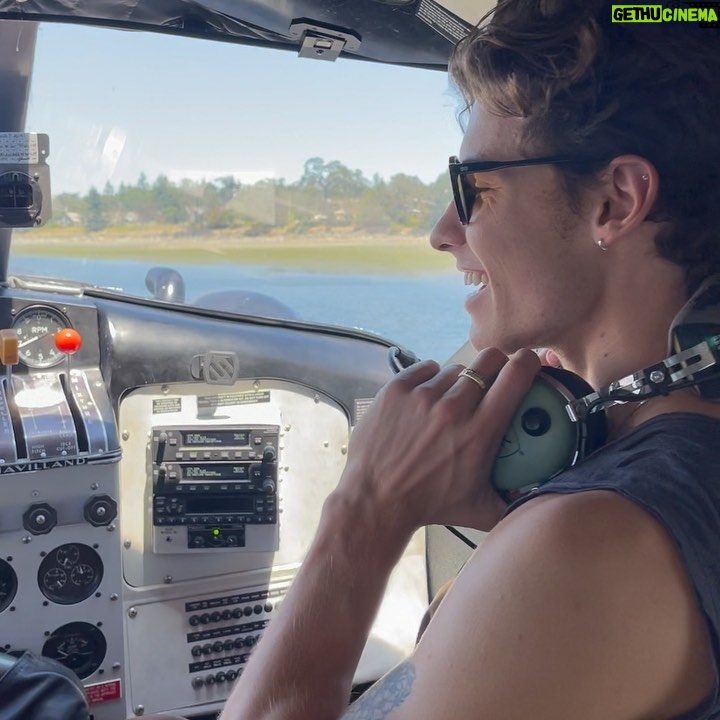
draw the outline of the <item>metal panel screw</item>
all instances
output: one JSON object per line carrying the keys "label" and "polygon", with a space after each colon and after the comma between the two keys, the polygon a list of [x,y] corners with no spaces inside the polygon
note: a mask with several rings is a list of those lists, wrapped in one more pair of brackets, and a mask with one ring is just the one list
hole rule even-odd
{"label": "metal panel screw", "polygon": [[128,615],[130,618],[134,618],[137,616],[138,612],[136,608],[135,607],[131,607],[128,611]]}
{"label": "metal panel screw", "polygon": [[112,593],[109,597],[110,600],[113,601],[117,601],[119,597],[120,596],[116,593]]}
{"label": "metal panel screw", "polygon": [[122,434],[122,438],[125,442],[126,441],[129,439],[130,435],[129,431],[127,430],[123,430]]}
{"label": "metal panel screw", "polygon": [[649,378],[651,382],[656,383],[660,383],[665,379],[665,374],[660,370],[653,370],[650,374]]}
{"label": "metal panel screw", "polygon": [[134,710],[135,714],[139,716],[143,715],[145,711],[145,709],[143,705],[137,705]]}
{"label": "metal panel screw", "polygon": [[129,549],[132,545],[132,544],[130,540],[125,540],[123,544],[123,546],[127,549]]}
{"label": "metal panel screw", "polygon": [[168,584],[172,583],[173,579],[171,575],[166,575],[164,579],[164,581],[167,585]]}

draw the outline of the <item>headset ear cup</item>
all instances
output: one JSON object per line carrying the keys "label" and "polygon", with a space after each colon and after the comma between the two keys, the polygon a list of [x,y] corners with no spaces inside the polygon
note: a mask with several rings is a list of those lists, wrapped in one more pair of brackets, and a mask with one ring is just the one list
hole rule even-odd
{"label": "headset ear cup", "polygon": [[[583,446],[579,449],[578,461],[601,447],[607,442],[608,432],[607,417],[604,409],[599,409],[588,415],[584,423],[585,429]],[[595,391],[582,377],[568,370],[544,365],[540,373],[544,373],[563,386],[574,399],[578,399]]]}

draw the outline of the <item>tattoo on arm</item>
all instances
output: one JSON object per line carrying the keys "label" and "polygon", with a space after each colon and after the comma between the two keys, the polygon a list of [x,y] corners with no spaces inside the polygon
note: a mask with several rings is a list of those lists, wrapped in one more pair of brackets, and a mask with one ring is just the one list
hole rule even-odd
{"label": "tattoo on arm", "polygon": [[385,720],[393,710],[401,705],[409,697],[416,675],[416,670],[412,662],[404,662],[395,668],[377,682],[354,703],[349,708],[342,717],[343,720]]}

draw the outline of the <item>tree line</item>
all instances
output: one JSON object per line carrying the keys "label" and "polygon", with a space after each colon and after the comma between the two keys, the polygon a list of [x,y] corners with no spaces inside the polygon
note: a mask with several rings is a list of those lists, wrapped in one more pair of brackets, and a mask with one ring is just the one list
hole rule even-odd
{"label": "tree line", "polygon": [[85,195],[65,193],[53,197],[53,226],[75,225],[92,234],[110,228],[155,224],[181,226],[189,232],[229,230],[246,235],[260,235],[270,231],[292,233],[343,228],[372,233],[427,232],[447,205],[450,193],[446,174],[441,174],[436,181],[428,184],[413,176],[398,173],[386,181],[377,174],[371,179],[339,162],[313,157],[305,162],[302,176],[297,182],[289,183],[283,179],[263,180],[250,184],[239,183],[233,175],[203,181],[183,180],[174,183],[162,174],[151,182],[142,173],[134,185],[120,184],[116,189],[108,182],[102,190],[92,187]]}

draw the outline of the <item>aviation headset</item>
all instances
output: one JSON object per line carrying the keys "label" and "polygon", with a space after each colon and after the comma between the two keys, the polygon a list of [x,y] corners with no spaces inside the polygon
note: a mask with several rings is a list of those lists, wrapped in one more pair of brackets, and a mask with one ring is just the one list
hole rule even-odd
{"label": "aviation headset", "polygon": [[668,356],[665,360],[635,372],[596,391],[581,378],[570,371],[544,367],[518,409],[506,433],[491,474],[493,485],[507,498],[517,497],[543,484],[561,472],[576,464],[607,441],[607,423],[605,408],[617,404],[642,401],[691,386],[704,399],[720,399],[720,274],[706,279],[673,320],[668,335]]}

